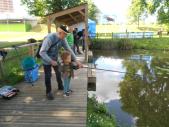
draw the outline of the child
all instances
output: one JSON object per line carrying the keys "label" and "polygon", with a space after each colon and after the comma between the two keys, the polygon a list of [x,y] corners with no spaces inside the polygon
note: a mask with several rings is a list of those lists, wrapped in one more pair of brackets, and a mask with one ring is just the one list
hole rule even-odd
{"label": "child", "polygon": [[73,92],[72,91],[70,88],[70,83],[71,77],[74,77],[73,70],[71,62],[71,56],[70,52],[66,51],[64,51],[61,56],[62,60],[63,64],[62,62],[61,70],[63,79],[64,89],[64,95],[65,97],[70,96],[68,95]]}

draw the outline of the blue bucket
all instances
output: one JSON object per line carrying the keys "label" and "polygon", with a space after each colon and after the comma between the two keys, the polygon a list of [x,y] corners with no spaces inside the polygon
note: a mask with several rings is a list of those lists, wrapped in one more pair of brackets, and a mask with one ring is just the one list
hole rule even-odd
{"label": "blue bucket", "polygon": [[23,70],[27,71],[25,70],[31,70],[36,67],[36,62],[34,58],[30,56],[26,57],[25,57],[22,62],[22,66]]}
{"label": "blue bucket", "polygon": [[29,83],[32,83],[38,80],[39,76],[38,69],[39,71],[39,66],[37,63],[34,68],[27,70],[24,71],[25,81]]}

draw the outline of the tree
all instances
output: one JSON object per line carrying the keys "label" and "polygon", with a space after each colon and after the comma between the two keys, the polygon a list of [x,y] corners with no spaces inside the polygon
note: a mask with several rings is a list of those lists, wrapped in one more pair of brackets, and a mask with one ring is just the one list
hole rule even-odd
{"label": "tree", "polygon": [[46,12],[46,5],[45,0],[32,0],[34,1],[30,0],[21,0],[22,4],[26,5],[28,9],[28,11],[29,13],[34,15],[37,16],[43,16]]}
{"label": "tree", "polygon": [[33,15],[38,16],[43,16],[47,14],[63,10],[69,8],[80,5],[80,4],[85,3],[87,2],[89,7],[88,8],[89,18],[90,18],[97,21],[97,15],[99,12],[99,10],[92,0],[21,0],[22,4],[26,5],[28,8],[28,12]]}
{"label": "tree", "polygon": [[[132,4],[131,12],[137,15],[143,14],[145,11],[149,13],[150,14],[157,14],[157,18],[159,23],[161,24],[165,24],[169,26],[169,0],[131,0],[133,1]],[[134,8],[135,6],[135,10]]]}
{"label": "tree", "polygon": [[139,27],[141,16],[144,16],[142,15],[146,13],[145,8],[146,7],[145,0],[132,0],[132,3],[129,10],[129,14],[132,18],[133,23],[134,22],[137,22],[138,26],[138,29]]}
{"label": "tree", "polygon": [[97,7],[92,0],[85,0],[83,1],[88,3],[88,14],[89,18],[96,21],[97,22],[98,22],[98,18],[97,20],[98,15],[100,12],[100,11]]}

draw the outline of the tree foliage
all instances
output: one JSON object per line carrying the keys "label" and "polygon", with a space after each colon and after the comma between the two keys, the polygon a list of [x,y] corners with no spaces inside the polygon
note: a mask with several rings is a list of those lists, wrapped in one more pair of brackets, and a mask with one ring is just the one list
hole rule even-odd
{"label": "tree foliage", "polygon": [[169,25],[169,0],[132,0],[132,3],[130,11],[132,16],[135,17],[145,13],[145,11],[149,13],[150,14],[157,14],[157,18],[159,22],[159,23],[164,24],[165,24]]}
{"label": "tree foliage", "polygon": [[132,22],[138,22],[138,28],[139,26],[139,22],[141,18],[144,14],[146,14],[145,8],[146,8],[145,0],[132,0],[132,3],[130,7],[129,14],[131,16]]}
{"label": "tree foliage", "polygon": [[43,16],[47,14],[63,10],[69,8],[80,5],[80,4],[84,3],[88,3],[89,18],[97,21],[97,15],[99,12],[99,10],[92,0],[21,0],[22,4],[26,5],[28,9],[28,12],[33,15],[38,16]]}

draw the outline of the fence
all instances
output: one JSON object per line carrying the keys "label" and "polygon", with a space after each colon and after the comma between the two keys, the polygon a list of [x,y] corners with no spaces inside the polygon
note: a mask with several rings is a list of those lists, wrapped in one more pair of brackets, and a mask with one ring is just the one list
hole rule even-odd
{"label": "fence", "polygon": [[4,60],[3,58],[0,54],[0,85],[9,84],[14,84],[18,82],[19,80],[23,80],[23,72],[21,66],[21,60],[26,56],[34,56],[35,54],[35,50],[37,50],[38,45],[39,47],[40,42],[36,42],[38,43],[33,43],[21,45],[14,47],[9,47],[1,49],[0,50],[1,51],[6,51],[7,53],[7,55]]}
{"label": "fence", "polygon": [[[162,37],[162,35],[158,35],[157,31],[156,33],[152,32],[126,32],[128,33],[122,32],[124,33],[89,33],[90,38],[97,38],[95,39],[102,38],[133,38],[131,39],[140,38],[152,38],[156,36]],[[164,37],[165,36],[167,36],[169,35],[165,32],[163,32]]]}

